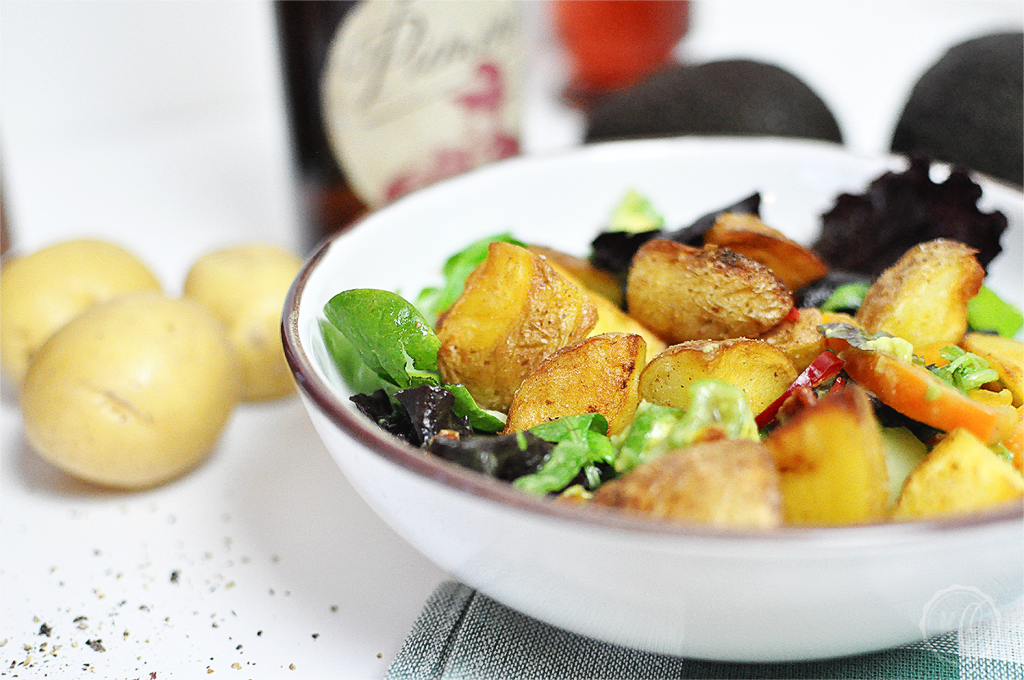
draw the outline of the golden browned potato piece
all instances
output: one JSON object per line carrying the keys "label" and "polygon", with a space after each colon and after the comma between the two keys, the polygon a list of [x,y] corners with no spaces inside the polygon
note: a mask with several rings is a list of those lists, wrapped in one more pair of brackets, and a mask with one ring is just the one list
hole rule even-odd
{"label": "golden browned potato piece", "polygon": [[701,249],[662,239],[654,239],[644,244],[635,255],[628,274],[626,295],[630,315],[670,344],[691,340],[754,337],[767,331],[778,323],[792,308],[792,296],[782,281],[765,266],[725,248],[706,246]]}
{"label": "golden browned potato piece", "polygon": [[531,373],[554,351],[585,338],[597,321],[598,313],[588,295],[554,271],[542,258],[521,247],[501,242],[490,243],[487,259],[469,275],[463,292],[440,322],[437,333],[441,343],[438,358],[439,371],[446,382],[464,384],[482,408],[506,411],[524,378]]}
{"label": "golden browned potato piece", "polygon": [[545,246],[529,245],[528,250],[545,258],[559,273],[568,274],[586,289],[608,300],[617,307],[621,308],[623,301],[623,294],[621,282],[615,275],[608,271],[593,266],[588,259],[577,257]]}
{"label": "golden browned potato piece", "polygon": [[726,213],[717,218],[713,226],[704,234],[704,243],[724,247],[751,258],[772,270],[792,292],[824,276],[828,271],[827,265],[811,250],[788,238],[780,232],[768,226],[753,214]]}
{"label": "golden browned potato piece", "polygon": [[764,444],[747,440],[720,440],[695,445],[660,457],[635,469],[623,477],[607,482],[598,488],[592,499],[593,503],[640,513],[656,518],[685,523],[697,523],[739,529],[759,529],[779,526],[783,520],[778,475]]}
{"label": "golden browned potato piece", "polygon": [[638,388],[640,372],[645,364],[645,342],[641,336],[615,333],[594,336],[555,352],[527,377],[516,392],[509,409],[505,433],[520,431],[565,416],[586,413],[601,413],[609,423],[608,435],[618,434],[630,424],[639,402]]}
{"label": "golden browned potato piece", "polygon": [[686,409],[689,403],[688,386],[697,380],[712,379],[730,384],[742,390],[752,411],[756,415],[778,398],[796,378],[798,374],[791,360],[779,349],[761,340],[740,338],[720,341],[690,341],[671,346],[648,363],[640,377],[640,398],[652,403]]}
{"label": "golden browned potato piece", "polygon": [[938,239],[913,246],[892,266],[884,271],[869,289],[861,306],[855,315],[856,320],[869,331],[884,331],[909,341],[914,347],[923,351],[931,346],[940,346],[959,343],[967,330],[967,303],[979,290],[986,273],[975,257],[975,250],[961,243],[946,239]]}
{"label": "golden browned potato piece", "polygon": [[[647,356],[652,356],[664,350],[668,345],[653,332],[645,327],[626,313],[608,298],[585,285],[570,270],[566,269],[558,262],[550,258],[546,258],[547,263],[564,278],[577,284],[583,291],[587,293],[598,312],[598,320],[590,333],[590,337],[607,333],[623,333],[640,335],[647,344]],[[531,253],[535,247],[531,246]]]}
{"label": "golden browned potato piece", "polygon": [[839,393],[826,396],[814,406],[802,409],[772,432],[765,441],[780,473],[786,523],[805,525],[839,525],[877,521],[885,516],[889,497],[887,468],[881,434],[866,392],[861,387],[851,386]]}
{"label": "golden browned potato piece", "polygon": [[798,309],[798,316],[794,319],[787,317],[772,329],[758,338],[782,350],[792,361],[798,373],[808,366],[816,357],[826,350],[825,339],[817,327],[825,322],[820,311],[815,308]]}
{"label": "golden browned potato piece", "polygon": [[1011,463],[1001,458],[967,430],[957,428],[948,433],[908,476],[892,513],[893,519],[911,519],[946,516],[981,511],[1012,500],[1020,500],[1024,492],[1024,479]]}
{"label": "golden browned potato piece", "polygon": [[1011,393],[1013,406],[1020,407],[1024,401],[1024,344],[1014,339],[986,334],[970,332],[966,334],[960,345],[964,350],[983,357],[997,373],[1001,382]]}

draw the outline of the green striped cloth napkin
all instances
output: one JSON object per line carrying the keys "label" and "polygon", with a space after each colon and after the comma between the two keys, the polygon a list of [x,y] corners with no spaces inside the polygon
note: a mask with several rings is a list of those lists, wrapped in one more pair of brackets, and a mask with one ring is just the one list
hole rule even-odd
{"label": "green striped cloth napkin", "polygon": [[452,581],[442,583],[431,596],[387,674],[387,680],[565,680],[588,679],[627,680],[700,678],[929,679],[1024,679],[1024,608],[1021,603],[978,625],[922,642],[875,653],[822,661],[791,663],[749,664],[702,661],[650,653],[604,643],[555,628],[508,608],[463,584]]}

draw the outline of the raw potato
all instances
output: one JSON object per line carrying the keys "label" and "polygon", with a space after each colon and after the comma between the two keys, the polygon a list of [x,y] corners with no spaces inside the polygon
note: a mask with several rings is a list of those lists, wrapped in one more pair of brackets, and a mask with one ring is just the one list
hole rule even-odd
{"label": "raw potato", "polygon": [[780,475],[786,523],[802,525],[840,525],[878,521],[885,516],[889,499],[888,476],[881,433],[866,392],[853,384],[839,393],[826,396],[814,406],[802,409],[772,432],[766,440]]}
{"label": "raw potato", "polygon": [[758,442],[743,440],[719,440],[714,442],[700,443],[660,457],[600,486],[593,496],[592,503],[638,512],[656,518],[685,523],[697,523],[737,529],[761,529],[779,526],[782,521],[781,498],[778,475],[766,447]]}
{"label": "raw potato", "polygon": [[708,339],[716,340],[740,337],[755,337],[769,330],[785,317],[793,307],[792,295],[780,279],[764,265],[723,247],[707,246],[701,249],[662,239],[652,239],[641,246],[632,261],[627,280],[627,300],[630,315],[670,344],[691,340]]}
{"label": "raw potato", "polygon": [[766,225],[756,215],[737,213],[725,213],[717,218],[712,227],[704,234],[704,243],[728,248],[733,251],[746,256],[768,267],[780,278],[790,291],[796,291],[828,273],[828,268],[816,253],[785,236],[780,232]]}
{"label": "raw potato", "polygon": [[671,346],[648,363],[640,377],[640,395],[642,399],[657,404],[686,409],[689,403],[687,392],[688,385],[698,380],[711,379],[731,384],[743,391],[752,412],[756,415],[778,398],[798,376],[791,360],[779,349],[761,340],[739,338],[720,341],[692,341]]}
{"label": "raw potato", "polygon": [[527,377],[516,392],[509,409],[505,433],[520,431],[565,416],[586,413],[601,413],[607,419],[609,436],[619,433],[631,423],[639,401],[638,389],[640,372],[645,364],[645,342],[641,336],[615,333],[595,336],[555,352]]}
{"label": "raw potato", "polygon": [[437,334],[442,344],[438,354],[438,368],[445,382],[463,384],[482,408],[507,411],[513,395],[525,378],[555,351],[585,338],[597,322],[598,313],[588,294],[560,275],[539,256],[521,247],[502,242],[490,243],[487,259],[468,276],[462,294],[440,321]]}
{"label": "raw potato", "polygon": [[161,284],[151,270],[133,254],[112,243],[91,239],[79,239],[57,243],[25,256],[15,257],[4,262],[0,275],[0,362],[4,374],[15,385],[21,384],[33,356],[54,332],[93,305],[126,293],[140,291],[161,291]]}
{"label": "raw potato", "polygon": [[975,257],[975,250],[961,243],[946,239],[938,239],[911,247],[892,267],[885,270],[869,289],[861,306],[855,315],[857,322],[871,332],[884,331],[911,342],[920,355],[930,348],[959,344],[967,329],[967,303],[980,289],[986,273]]}
{"label": "raw potato", "polygon": [[148,487],[172,479],[198,464],[214,446],[237,401],[239,386],[235,355],[220,323],[208,310],[191,301],[170,299],[156,293],[138,293],[120,297],[96,306],[67,324],[42,347],[27,373],[21,400],[25,431],[30,444],[40,455],[68,473],[97,484],[125,488]]}
{"label": "raw potato", "polygon": [[1024,492],[1024,478],[1011,464],[998,456],[967,430],[955,429],[947,434],[909,475],[892,514],[894,519],[913,519],[929,517],[940,517],[982,511],[1012,500],[1020,500]]}
{"label": "raw potato", "polygon": [[183,295],[206,306],[225,324],[230,339],[238,355],[243,385],[242,399],[249,402],[278,399],[294,392],[294,382],[283,352],[280,327],[284,301],[291,284],[301,268],[302,260],[295,254],[279,246],[265,243],[252,243],[234,246],[210,252],[197,260],[187,274],[183,288]]}

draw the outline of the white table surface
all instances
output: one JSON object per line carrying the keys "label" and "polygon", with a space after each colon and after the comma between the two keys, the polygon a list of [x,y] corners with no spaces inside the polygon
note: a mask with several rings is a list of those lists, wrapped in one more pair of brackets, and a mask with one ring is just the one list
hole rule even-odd
{"label": "white table surface", "polygon": [[[209,462],[185,477],[149,492],[104,492],[73,481],[35,456],[24,441],[15,394],[4,384],[0,424],[0,677],[198,678],[213,673],[240,678],[381,678],[433,588],[447,576],[394,534],[360,499],[328,456],[297,398],[238,408]],[[0,3],[0,147],[4,201],[16,250],[28,252],[59,239],[90,234],[118,241],[138,253],[176,294],[191,261],[214,246],[257,238],[299,245],[271,8],[266,2],[4,2]],[[995,30],[1022,30],[1022,3],[981,1],[721,2],[694,3],[691,30],[677,52],[682,59],[698,61],[740,56],[773,61],[804,78],[833,109],[850,147],[863,154],[884,151],[908,91],[921,72],[956,41]],[[551,40],[542,5],[524,4],[532,45],[523,127],[525,153],[546,153],[573,147],[582,138],[583,118],[558,100],[566,63]]]}

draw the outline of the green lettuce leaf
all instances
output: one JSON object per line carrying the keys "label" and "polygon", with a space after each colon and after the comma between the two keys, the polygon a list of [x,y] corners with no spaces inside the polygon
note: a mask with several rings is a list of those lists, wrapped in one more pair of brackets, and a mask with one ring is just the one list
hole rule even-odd
{"label": "green lettuce leaf", "polygon": [[324,309],[325,318],[344,335],[366,365],[383,380],[402,389],[426,384],[439,385],[440,380],[437,374],[437,358],[440,341],[421,313],[411,304],[398,295],[389,291],[370,289],[353,289],[339,293],[329,300]]}
{"label": "green lettuce leaf", "polygon": [[482,432],[495,433],[504,429],[506,421],[504,414],[483,409],[478,405],[466,387],[460,384],[447,384],[443,386],[455,395],[455,404],[452,410],[459,416],[468,417],[471,425],[474,429]]}
{"label": "green lettuce leaf", "polygon": [[372,393],[379,389],[394,390],[394,386],[381,379],[379,375],[367,366],[353,345],[337,327],[322,317],[319,324],[324,342],[327,350],[345,383],[356,393]]}
{"label": "green lettuce leaf", "polygon": [[608,231],[618,231],[630,233],[638,233],[661,229],[665,222],[664,218],[654,207],[650,200],[635,190],[630,189],[611,213],[607,227]]}
{"label": "green lettuce leaf", "polygon": [[536,473],[520,477],[512,483],[518,488],[534,495],[543,495],[564,490],[582,470],[589,488],[595,488],[600,482],[600,470],[596,467],[599,462],[610,466],[614,463],[615,452],[607,433],[607,420],[601,414],[584,414],[562,418],[533,427],[527,431],[544,440],[556,444],[549,457]]}
{"label": "green lettuce leaf", "polygon": [[1004,337],[1015,337],[1024,325],[1024,316],[1019,309],[1012,304],[1003,300],[989,288],[982,286],[978,294],[968,302],[967,308],[969,329],[984,332],[993,332]]}

